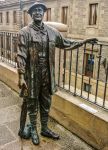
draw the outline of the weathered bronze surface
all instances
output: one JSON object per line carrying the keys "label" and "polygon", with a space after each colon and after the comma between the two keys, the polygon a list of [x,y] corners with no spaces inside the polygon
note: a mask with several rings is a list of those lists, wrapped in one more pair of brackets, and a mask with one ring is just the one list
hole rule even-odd
{"label": "weathered bronze surface", "polygon": [[[59,139],[59,135],[55,134],[55,133],[48,129],[47,125],[48,121],[48,116],[51,104],[51,95],[55,93],[56,92],[55,73],[55,49],[56,47],[62,49],[71,47],[72,50],[81,46],[85,43],[91,41],[96,41],[96,39],[90,39],[82,41],[68,40],[62,37],[62,35],[57,30],[52,28],[52,27],[46,25],[42,22],[44,14],[47,8],[42,2],[37,2],[34,4],[29,8],[28,12],[31,16],[33,20],[33,22],[27,26],[21,29],[19,33],[19,48],[17,56],[17,60],[19,77],[19,86],[21,89],[21,95],[24,99],[24,101],[22,107],[20,123],[20,129],[19,133],[20,137],[24,138],[28,138],[31,137],[34,144],[39,144],[39,138],[36,127],[36,120],[38,111],[38,107],[40,109],[41,131],[41,135],[55,139]],[[27,111],[30,119],[30,125],[28,125],[28,129],[25,133],[24,126],[25,128],[26,115]]]}

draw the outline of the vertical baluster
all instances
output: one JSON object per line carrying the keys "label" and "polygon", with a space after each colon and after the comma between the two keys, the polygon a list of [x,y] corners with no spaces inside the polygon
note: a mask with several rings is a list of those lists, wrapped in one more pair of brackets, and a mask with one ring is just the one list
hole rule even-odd
{"label": "vertical baluster", "polygon": [[10,33],[10,63],[12,66],[12,33]]}
{"label": "vertical baluster", "polygon": [[15,43],[16,45],[15,41],[14,37],[15,39],[15,34],[12,34],[13,46],[12,56],[13,60],[13,64],[16,69],[16,64],[15,59],[16,55],[15,50]]}
{"label": "vertical baluster", "polygon": [[75,84],[74,93],[74,97],[76,95],[76,91],[77,81],[78,69],[78,60],[79,48],[77,48],[77,52],[76,61],[76,69],[75,80]]}
{"label": "vertical baluster", "polygon": [[7,31],[5,34],[5,61],[8,62],[7,53]]}
{"label": "vertical baluster", "polygon": [[16,39],[15,38],[16,42],[15,41],[16,45],[16,48],[14,54],[16,59],[15,60],[15,67],[17,67],[17,57],[18,45],[18,34],[15,35]]}
{"label": "vertical baluster", "polygon": [[63,66],[64,70],[63,77],[63,89],[65,85],[65,79],[66,67],[66,50],[64,50],[64,61]]}
{"label": "vertical baluster", "polygon": [[15,57],[17,57],[16,52],[17,54],[17,48],[16,50],[17,44],[17,37],[18,39],[17,34],[13,34],[13,49],[12,54],[13,60],[13,64],[16,69],[17,65],[17,61],[16,63],[17,58]]}
{"label": "vertical baluster", "polygon": [[84,69],[85,63],[84,65],[85,61],[86,49],[86,43],[84,46],[83,59],[82,74],[81,87],[81,95],[82,97],[83,85],[84,73]]}
{"label": "vertical baluster", "polygon": [[[92,56],[90,60],[90,66],[92,69],[92,65],[93,55],[94,44],[92,44],[91,54]],[[89,87],[91,83],[91,78],[92,78],[90,75],[89,80]],[[89,101],[90,91],[90,90],[88,90],[88,99]]]}
{"label": "vertical baluster", "polygon": [[69,90],[70,92],[71,81],[71,77],[72,65],[72,49],[71,51],[70,58],[70,62],[69,75]]}
{"label": "vertical baluster", "polygon": [[59,49],[59,66],[58,70],[59,68],[58,73],[58,86],[60,86],[60,77],[61,73],[60,75],[61,65],[61,49]]}
{"label": "vertical baluster", "polygon": [[8,33],[8,45],[9,43],[8,47],[9,45],[8,54],[9,58],[9,62],[11,65],[11,44],[10,33]]}
{"label": "vertical baluster", "polygon": [[96,89],[95,100],[95,104],[97,102],[97,98],[98,90],[99,78],[100,73],[99,75],[100,71],[100,65],[101,59],[102,49],[102,45],[100,45],[99,56],[98,69],[97,74],[97,78]]}
{"label": "vertical baluster", "polygon": [[108,74],[108,65],[107,63],[107,67],[106,70],[107,68],[106,73],[105,85],[104,92],[103,103],[103,107],[105,107],[105,102],[106,94],[107,86]]}
{"label": "vertical baluster", "polygon": [[6,32],[4,32],[4,61],[6,61]]}
{"label": "vertical baluster", "polygon": [[7,59],[8,57],[7,62],[9,65],[9,53],[10,55],[9,48],[9,33],[7,33],[7,45],[8,43],[7,48]]}
{"label": "vertical baluster", "polygon": [[1,38],[1,59],[3,62],[3,33],[2,31]]}

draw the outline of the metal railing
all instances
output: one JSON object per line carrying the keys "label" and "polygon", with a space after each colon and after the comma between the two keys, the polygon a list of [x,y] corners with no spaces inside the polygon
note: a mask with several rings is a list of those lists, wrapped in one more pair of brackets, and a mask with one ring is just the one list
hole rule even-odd
{"label": "metal railing", "polygon": [[18,34],[14,33],[0,32],[0,59],[1,61],[9,64],[14,67],[16,67],[16,57],[18,45]]}
{"label": "metal railing", "polygon": [[[106,58],[105,61],[102,59],[107,57],[108,50],[108,45],[103,43],[97,44],[88,44],[88,43],[77,49],[73,50],[70,49],[66,50],[56,49],[55,54],[56,55],[55,60],[55,68],[57,86],[61,89],[64,89],[65,91],[70,93],[74,95],[74,96],[78,96],[101,107],[107,110],[108,110],[108,80],[108,63]],[[14,67],[17,67],[16,62],[16,57],[18,46],[18,34],[14,33],[12,33],[0,32],[0,61],[7,63]]]}
{"label": "metal railing", "polygon": [[82,47],[74,50],[69,49],[68,51],[66,50],[59,50],[58,54],[56,54],[57,60],[55,61],[59,63],[56,64],[56,69],[59,65],[58,70],[56,70],[57,74],[56,80],[57,82],[57,86],[60,88],[65,90],[65,91],[70,93],[74,95],[74,96],[78,96],[101,107],[107,110],[108,110],[108,64],[107,59],[105,59],[108,55],[108,45],[100,43],[101,44],[86,44]]}

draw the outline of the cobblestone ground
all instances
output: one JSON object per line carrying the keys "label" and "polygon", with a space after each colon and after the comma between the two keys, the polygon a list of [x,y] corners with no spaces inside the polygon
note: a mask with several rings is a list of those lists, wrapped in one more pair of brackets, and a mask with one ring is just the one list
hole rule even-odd
{"label": "cobblestone ground", "polygon": [[[57,122],[50,118],[49,123],[50,128],[60,134],[60,140],[56,141],[40,136],[40,141],[41,141],[39,146],[34,146],[31,141],[32,140],[22,140],[18,137],[17,133],[19,128],[19,120],[20,114],[21,100],[18,96],[18,94],[14,92],[4,84],[1,81],[0,84],[0,150],[94,150],[93,148],[88,145],[83,141],[60,125]],[[38,132],[40,132],[40,125],[38,122]]]}

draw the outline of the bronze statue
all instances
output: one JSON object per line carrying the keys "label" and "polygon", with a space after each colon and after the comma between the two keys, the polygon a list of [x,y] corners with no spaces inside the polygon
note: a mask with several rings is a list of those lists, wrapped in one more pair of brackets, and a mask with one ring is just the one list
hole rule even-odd
{"label": "bronze statue", "polygon": [[[51,102],[51,95],[55,93],[56,92],[55,73],[55,67],[54,69],[55,61],[55,48],[57,47],[62,49],[70,47],[73,49],[82,46],[84,42],[96,41],[96,39],[90,39],[86,41],[80,41],[80,42],[73,40],[68,40],[62,37],[62,35],[55,29],[49,26],[44,24],[42,20],[43,20],[44,12],[48,10],[47,9],[46,5],[42,2],[38,1],[35,3],[29,8],[28,13],[32,17],[33,21],[32,23],[25,27],[20,30],[19,35],[19,48],[17,56],[18,71],[19,77],[19,86],[21,89],[21,94],[24,100],[23,102],[21,116],[20,121],[20,125],[19,136],[23,138],[30,138],[31,136],[32,142],[36,145],[38,145],[40,141],[39,142],[39,137],[37,131],[36,124],[38,109],[40,110],[41,131],[41,135],[51,138],[55,139],[59,139],[59,135],[51,131],[48,127],[48,115],[50,110]],[[26,115],[27,111],[30,119],[30,124],[25,127]]]}

